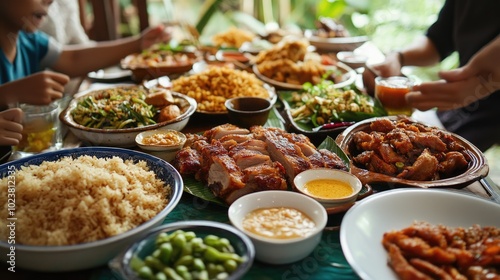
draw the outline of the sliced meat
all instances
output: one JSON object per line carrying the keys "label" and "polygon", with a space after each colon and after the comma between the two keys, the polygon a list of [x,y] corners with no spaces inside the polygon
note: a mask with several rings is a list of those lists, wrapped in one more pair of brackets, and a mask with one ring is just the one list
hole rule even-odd
{"label": "sliced meat", "polygon": [[284,167],[289,181],[291,183],[297,174],[312,167],[310,160],[306,157],[304,155],[299,148],[298,148],[286,138],[280,135],[276,135],[273,131],[266,131],[264,135],[270,156],[273,161],[279,161]]}
{"label": "sliced meat", "polygon": [[185,147],[187,148],[182,149],[176,154],[172,164],[179,172],[182,175],[194,175],[201,167],[201,157],[199,153],[195,150],[190,147]]}
{"label": "sliced meat", "polygon": [[324,168],[337,169],[346,171],[349,169],[348,168],[344,161],[336,154],[328,150],[324,149],[321,149],[316,152],[308,157],[311,162],[313,166],[313,168]]}
{"label": "sliced meat", "polygon": [[226,153],[221,154],[217,153],[212,155],[212,162],[210,165],[208,172],[207,184],[215,196],[225,199],[228,196],[233,192],[245,187],[244,178],[243,174],[232,158]]}
{"label": "sliced meat", "polygon": [[318,149],[319,152],[322,156],[324,163],[324,167],[333,169],[337,169],[341,170],[348,171],[348,167],[344,161],[336,154],[328,150],[324,149]]}
{"label": "sliced meat", "polygon": [[245,169],[252,166],[259,165],[266,163],[270,164],[271,162],[271,158],[267,155],[261,153],[257,151],[245,149],[240,149],[233,153],[229,152],[231,156],[240,169]]}
{"label": "sliced meat", "polygon": [[204,136],[211,141],[212,140],[216,139],[220,139],[225,136],[231,134],[241,134],[245,135],[250,133],[251,132],[247,129],[241,128],[237,126],[230,124],[223,124],[225,125],[220,125],[206,131],[203,135]]}

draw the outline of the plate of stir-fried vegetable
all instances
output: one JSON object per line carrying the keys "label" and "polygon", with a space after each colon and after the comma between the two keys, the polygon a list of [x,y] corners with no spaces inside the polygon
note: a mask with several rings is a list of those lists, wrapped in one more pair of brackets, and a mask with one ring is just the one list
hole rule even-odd
{"label": "plate of stir-fried vegetable", "polygon": [[[77,95],[63,112],[61,112],[60,118],[78,138],[89,144],[110,146],[131,147],[135,145],[134,138],[140,132],[148,130],[162,128],[180,130],[184,128],[190,117],[196,110],[197,104],[195,100],[182,94],[162,89],[169,92],[161,92],[154,89],[147,89],[141,86],[120,86],[87,92]],[[153,102],[152,95],[165,97],[159,102]],[[170,117],[164,116],[170,113]]]}
{"label": "plate of stir-fried vegetable", "polygon": [[304,85],[302,90],[298,91],[283,91],[279,93],[279,98],[283,103],[285,108],[284,113],[288,123],[295,131],[306,135],[314,141],[317,139],[321,142],[327,135],[333,137],[337,135],[347,127],[359,121],[373,117],[386,116],[386,112],[379,102],[373,98],[359,91],[355,85],[342,88],[335,87],[334,83],[328,80],[324,80],[319,84],[313,85],[309,83]]}

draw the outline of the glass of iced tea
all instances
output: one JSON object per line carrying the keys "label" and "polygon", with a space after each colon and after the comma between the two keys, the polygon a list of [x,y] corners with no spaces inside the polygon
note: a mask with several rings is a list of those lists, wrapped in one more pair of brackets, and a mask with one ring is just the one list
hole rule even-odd
{"label": "glass of iced tea", "polygon": [[395,76],[391,77],[377,77],[375,80],[375,96],[381,103],[389,115],[405,115],[410,116],[414,110],[407,103],[405,99],[405,95],[410,92],[413,84],[413,81],[409,78],[401,76]]}
{"label": "glass of iced tea", "polygon": [[23,119],[23,126],[22,139],[18,145],[13,148],[14,151],[26,154],[32,154],[39,153],[43,151],[49,150],[55,147],[57,140],[57,128],[59,108],[58,103],[51,103],[53,104],[41,106],[24,104],[20,104],[20,107],[24,114]]}

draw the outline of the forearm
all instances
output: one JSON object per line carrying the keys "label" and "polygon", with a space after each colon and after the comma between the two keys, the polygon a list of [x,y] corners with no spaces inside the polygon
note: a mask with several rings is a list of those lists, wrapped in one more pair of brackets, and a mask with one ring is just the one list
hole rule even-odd
{"label": "forearm", "polygon": [[476,71],[479,76],[489,84],[489,86],[496,90],[500,89],[500,35],[499,35],[482,49],[474,56],[473,56],[469,62],[466,66]]}
{"label": "forearm", "polygon": [[412,44],[408,47],[402,50],[401,51],[402,58],[398,58],[402,64],[401,66],[431,66],[436,64],[440,61],[440,57],[438,52],[432,41],[427,38],[429,37],[423,37],[418,39]]}
{"label": "forearm", "polygon": [[121,59],[130,54],[141,51],[140,36],[133,36],[135,37],[126,38],[113,41],[95,43],[95,45],[91,47],[87,44],[84,46],[66,46],[63,51],[57,63],[52,68],[57,71],[64,73],[72,77],[76,77],[85,75],[89,72],[102,68],[108,67],[117,64]]}
{"label": "forearm", "polygon": [[13,105],[19,102],[20,102],[17,97],[20,95],[18,94],[11,94],[14,92],[19,92],[17,91],[16,90],[16,82],[11,82],[0,85],[0,108],[5,108],[11,105]]}

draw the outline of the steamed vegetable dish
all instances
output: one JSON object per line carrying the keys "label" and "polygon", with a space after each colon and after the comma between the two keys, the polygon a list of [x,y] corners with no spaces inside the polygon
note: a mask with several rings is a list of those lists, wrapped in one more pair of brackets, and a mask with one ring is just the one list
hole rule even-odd
{"label": "steamed vegetable dish", "polygon": [[182,110],[177,104],[170,91],[163,89],[158,89],[148,90],[140,86],[134,86],[130,87],[119,87],[101,90],[96,91],[81,98],[74,110],[71,113],[74,121],[81,125],[91,128],[106,129],[119,129],[140,127],[174,119],[182,114]]}

